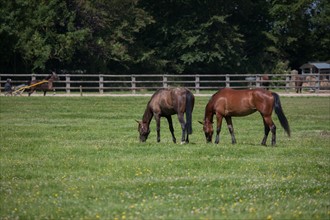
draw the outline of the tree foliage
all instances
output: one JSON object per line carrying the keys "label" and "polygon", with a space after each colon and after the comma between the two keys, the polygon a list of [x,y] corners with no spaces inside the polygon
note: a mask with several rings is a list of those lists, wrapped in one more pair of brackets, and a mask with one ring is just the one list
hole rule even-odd
{"label": "tree foliage", "polygon": [[1,39],[0,64],[0,71],[8,73],[26,73],[43,71],[51,69],[58,70],[85,70],[92,73],[231,73],[262,72],[275,70],[280,63],[288,63],[288,67],[295,68],[310,60],[329,60],[330,36],[330,5],[327,0],[258,0],[254,1],[236,0],[209,1],[181,0],[93,0],[50,0],[46,1],[30,0],[17,0],[13,1],[0,1],[0,35]]}
{"label": "tree foliage", "polygon": [[290,62],[290,67],[297,68],[305,62],[313,60],[319,60],[324,61],[329,60],[330,48],[330,27],[329,23],[330,5],[327,0],[294,0],[290,1],[282,0],[274,0],[273,5],[269,10],[272,22],[272,27],[267,34],[268,38],[272,41],[267,50],[271,52],[276,61],[286,60]]}

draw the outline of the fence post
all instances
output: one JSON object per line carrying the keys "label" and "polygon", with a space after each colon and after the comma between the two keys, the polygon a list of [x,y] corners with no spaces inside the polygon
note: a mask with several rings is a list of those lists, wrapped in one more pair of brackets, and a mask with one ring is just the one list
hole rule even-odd
{"label": "fence post", "polygon": [[261,85],[260,86],[261,82],[261,78],[260,74],[257,74],[256,77],[256,86],[258,89]]}
{"label": "fence post", "polygon": [[135,75],[131,75],[131,85],[132,93],[135,94],[136,94],[136,79]]}
{"label": "fence post", "polygon": [[290,75],[288,74],[286,74],[286,82],[285,91],[288,92],[290,91],[290,84],[291,80],[290,79]]}
{"label": "fence post", "polygon": [[317,94],[320,90],[320,73],[317,73],[316,78],[316,92]]}
{"label": "fence post", "polygon": [[226,74],[226,87],[230,87],[230,78],[229,74]]}
{"label": "fence post", "polygon": [[82,85],[80,85],[79,88],[80,92],[80,96],[84,96],[83,95]]}
{"label": "fence post", "polygon": [[100,94],[103,94],[104,90],[103,91],[104,87],[104,78],[102,74],[100,74],[99,77],[99,90]]}
{"label": "fence post", "polygon": [[167,76],[165,75],[163,75],[163,88],[167,88],[168,87],[167,80]]}
{"label": "fence post", "polygon": [[200,77],[197,73],[195,76],[195,91],[198,95],[200,92]]}
{"label": "fence post", "polygon": [[70,92],[70,74],[67,74],[65,75],[66,79],[66,93],[69,94]]}
{"label": "fence post", "polygon": [[36,74],[33,73],[31,76],[31,81],[36,80]]}

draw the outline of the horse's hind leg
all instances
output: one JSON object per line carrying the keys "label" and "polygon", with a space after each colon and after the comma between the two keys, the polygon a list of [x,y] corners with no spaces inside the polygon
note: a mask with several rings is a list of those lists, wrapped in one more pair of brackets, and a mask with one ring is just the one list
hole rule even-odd
{"label": "horse's hind leg", "polygon": [[188,143],[189,142],[188,135],[187,133],[187,138],[185,139],[186,132],[186,128],[184,118],[184,114],[182,113],[178,113],[178,119],[181,125],[182,130],[182,134],[181,143],[182,144],[186,142]]}
{"label": "horse's hind leg", "polygon": [[173,125],[171,116],[168,116],[167,118],[169,126],[169,129],[171,133],[173,142],[176,143],[176,138],[175,138]]}
{"label": "horse's hind leg", "polygon": [[262,145],[266,146],[266,143],[267,139],[270,129],[264,118],[263,117],[264,129],[264,135],[263,139],[261,143]]}
{"label": "horse's hind leg", "polygon": [[270,129],[272,133],[272,146],[275,146],[276,144],[276,127],[274,123],[270,128]]}
{"label": "horse's hind leg", "polygon": [[230,133],[231,135],[232,140],[232,144],[236,144],[236,139],[234,134],[234,130],[232,122],[232,118],[230,117],[225,117],[226,122]]}
{"label": "horse's hind leg", "polygon": [[269,132],[270,130],[272,133],[272,139],[271,143],[273,147],[276,143],[276,127],[272,120],[270,116],[268,117],[263,117],[264,127],[265,134],[261,144],[264,145],[266,145],[266,143]]}

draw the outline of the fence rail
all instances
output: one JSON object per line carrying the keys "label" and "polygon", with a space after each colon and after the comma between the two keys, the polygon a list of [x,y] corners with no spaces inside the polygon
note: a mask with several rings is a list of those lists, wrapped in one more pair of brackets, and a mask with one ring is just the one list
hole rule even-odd
{"label": "fence rail", "polygon": [[[241,88],[250,88],[263,87],[262,75],[258,74],[215,74],[175,75],[159,74],[147,75],[143,74],[139,75],[118,75],[96,74],[59,74],[59,80],[54,83],[54,88],[58,91],[63,91],[67,93],[83,91],[86,92],[98,92],[102,94],[107,92],[122,91],[129,91],[133,93],[150,90],[156,90],[160,88],[165,88],[169,87],[182,86],[186,87],[198,93],[204,90],[216,90],[222,87]],[[270,89],[281,89],[288,91],[295,89],[296,76],[292,74],[273,74],[269,76],[270,80],[268,80]],[[324,89],[330,89],[329,74],[310,74],[304,77],[302,88],[317,91]],[[44,79],[48,74],[0,74],[0,83],[2,91],[7,78],[11,78],[13,86],[27,83],[27,81],[37,79]]]}

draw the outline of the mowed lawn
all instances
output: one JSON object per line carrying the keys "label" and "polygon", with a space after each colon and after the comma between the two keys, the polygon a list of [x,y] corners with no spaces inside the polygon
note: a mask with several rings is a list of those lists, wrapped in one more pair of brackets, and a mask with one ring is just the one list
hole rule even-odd
{"label": "mowed lawn", "polygon": [[[277,146],[272,148],[268,137],[268,148],[260,145],[263,135],[263,121],[258,113],[245,117],[233,119],[236,134],[237,144],[233,146],[225,122],[222,129],[220,145],[206,144],[202,128],[198,121],[203,119],[204,109],[209,97],[196,97],[196,103],[193,115],[193,133],[190,138],[191,143],[183,145],[173,144],[166,120],[162,118],[161,131],[161,142],[157,144],[154,119],[151,125],[151,132],[146,143],[139,143],[136,119],[140,120],[150,97],[0,97],[0,204],[0,219],[177,219],[330,219],[330,97],[281,97],[282,106],[291,126],[292,138],[287,137],[275,114],[273,118],[277,126]],[[179,141],[181,134],[177,117],[173,116],[176,136]]]}

